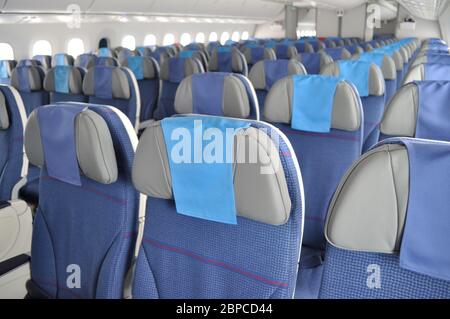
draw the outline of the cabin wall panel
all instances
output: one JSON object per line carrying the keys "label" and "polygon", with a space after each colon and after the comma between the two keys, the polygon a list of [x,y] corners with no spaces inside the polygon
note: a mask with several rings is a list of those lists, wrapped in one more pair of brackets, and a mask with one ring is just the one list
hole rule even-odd
{"label": "cabin wall panel", "polygon": [[335,10],[322,9],[318,9],[317,14],[316,28],[318,37],[338,37],[338,18],[337,14]]}
{"label": "cabin wall panel", "polygon": [[364,38],[365,33],[366,19],[366,6],[365,4],[352,9],[346,10],[343,17],[342,30],[342,37],[353,37]]}
{"label": "cabin wall panel", "polygon": [[410,16],[410,14],[403,6],[399,5],[399,11],[397,24],[396,31],[396,38],[416,37],[422,39],[433,37],[439,38],[441,37],[439,25],[438,21],[434,21],[422,19],[414,16],[416,23],[415,30],[400,30],[399,23],[403,21],[407,16]]}

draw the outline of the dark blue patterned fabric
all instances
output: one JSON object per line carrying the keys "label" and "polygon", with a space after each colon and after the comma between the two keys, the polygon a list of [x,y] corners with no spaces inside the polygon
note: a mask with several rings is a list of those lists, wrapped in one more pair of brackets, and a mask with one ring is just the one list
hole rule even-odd
{"label": "dark blue patterned fabric", "polygon": [[[115,183],[108,185],[101,184],[82,176],[82,186],[78,187],[49,178],[45,166],[41,173],[39,205],[34,223],[31,255],[33,261],[31,267],[32,281],[53,298],[123,298],[124,278],[129,267],[134,246],[139,196],[132,184],[131,175],[134,153],[129,137],[121,121],[115,113],[106,107],[90,105],[90,108],[104,118],[111,133],[116,154],[119,176]],[[74,264],[81,267],[81,288],[69,288],[66,283],[69,274],[67,267]]]}
{"label": "dark blue patterned fabric", "polygon": [[[292,203],[291,216],[287,224],[280,226],[272,226],[238,217],[238,225],[229,225],[201,220],[177,214],[173,200],[149,198],[147,205],[145,233],[137,264],[133,293],[134,298],[245,298],[250,299],[289,298],[293,296],[297,274],[299,245],[302,226],[302,214],[300,186],[292,158],[284,141],[280,139],[280,155],[285,174]],[[263,124],[250,123],[260,128],[267,127]],[[274,132],[268,131],[273,137]]]}
{"label": "dark blue patterned fabric", "polygon": [[10,200],[12,190],[17,183],[21,178],[21,172],[23,161],[23,135],[24,127],[17,103],[11,88],[7,86],[0,86],[0,92],[4,95],[9,117],[9,127],[5,130],[0,130],[0,201]]}
{"label": "dark blue patterned fabric", "polygon": [[378,142],[379,138],[380,130],[379,126],[383,116],[385,107],[385,95],[380,96],[369,96],[361,98],[364,114],[364,136],[363,153],[365,152]]}
{"label": "dark blue patterned fabric", "polygon": [[176,114],[174,105],[175,101],[175,97],[177,89],[178,89],[179,83],[173,83],[169,81],[163,81],[159,99],[158,106],[154,114],[154,118],[159,120]]}
{"label": "dark blue patterned fabric", "polygon": [[[400,268],[398,255],[357,252],[354,252],[340,249],[327,245],[323,275],[320,293],[320,298],[325,299],[450,299],[450,282],[436,279]],[[380,288],[368,288],[373,286],[367,284],[371,274],[371,264],[380,269]]]}

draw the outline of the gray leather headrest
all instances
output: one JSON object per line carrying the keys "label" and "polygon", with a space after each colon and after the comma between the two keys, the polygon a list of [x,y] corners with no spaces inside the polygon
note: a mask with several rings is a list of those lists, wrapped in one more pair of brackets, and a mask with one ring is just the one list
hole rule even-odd
{"label": "gray leather headrest", "polygon": [[[184,61],[184,77],[190,76],[190,75],[204,72],[201,62],[196,59],[192,58],[185,58]],[[161,66],[160,75],[161,79],[166,81],[170,81],[170,79],[169,60],[165,60],[162,64]]]}
{"label": "gray leather headrest", "polygon": [[407,84],[411,82],[418,81],[423,81],[425,78],[425,68],[424,64],[420,64],[410,68],[403,81],[403,85]]}
{"label": "gray leather headrest", "polygon": [[396,71],[402,71],[405,63],[404,62],[403,57],[400,51],[398,50],[393,53],[392,58],[394,60]]}
{"label": "gray leather headrest", "polygon": [[0,94],[0,130],[6,130],[9,128],[10,124],[9,116],[7,107],[6,103],[7,103],[4,95],[1,91]]}
{"label": "gray leather headrest", "polygon": [[325,228],[325,235],[329,243],[336,247],[347,250],[380,253],[393,253],[399,250],[404,228],[409,192],[409,163],[407,150],[403,145],[391,144],[385,144],[365,154],[348,172],[341,182],[331,203]]}
{"label": "gray leather headrest", "polygon": [[[77,155],[80,172],[89,178],[103,184],[112,184],[118,179],[118,170],[115,152],[111,135],[107,124],[103,118],[92,110],[85,110],[76,117],[75,124],[76,143]],[[30,161],[34,166],[42,167],[45,162],[45,158],[40,134],[38,114],[38,108],[31,113],[25,131],[25,150]]]}
{"label": "gray leather headrest", "polygon": [[[280,162],[279,154],[272,139],[263,131],[250,127],[235,135],[234,182],[236,205],[238,216],[264,223],[274,225],[282,225],[288,221],[291,209],[291,202],[283,168]],[[172,181],[167,154],[167,150],[160,122],[155,122],[148,127],[141,137],[137,150],[133,167],[133,181],[136,188],[142,193],[152,197],[164,199],[173,199]],[[259,150],[256,163],[244,163],[248,150]],[[274,170],[275,174],[260,174],[263,166]],[[187,192],[190,185],[186,185]]]}
{"label": "gray leather headrest", "polygon": [[[246,88],[243,82],[238,77],[231,75],[224,77],[222,105],[223,116],[237,118],[241,118],[245,119],[249,117],[250,113],[250,102]],[[176,93],[175,102],[175,111],[179,114],[189,114],[193,113],[192,75],[182,81]],[[204,76],[208,76],[207,72]]]}
{"label": "gray leather headrest", "polygon": [[[153,58],[147,57],[143,57],[143,63],[142,67],[144,79],[154,79],[159,77],[159,68],[157,62]],[[121,61],[121,66],[124,67],[128,67],[128,59],[126,58]]]}
{"label": "gray leather headrest", "polygon": [[[247,47],[245,47],[242,52],[244,55],[247,62],[247,63],[251,64],[255,64],[255,61],[253,61],[252,50],[251,48]],[[264,60],[276,60],[276,55],[273,49],[271,48],[264,48]]]}
{"label": "gray leather headrest", "polygon": [[[265,65],[264,61],[260,61],[255,64],[250,71],[249,78],[251,82],[256,90],[264,90],[267,88],[265,70]],[[307,72],[304,66],[299,62],[295,60],[289,60],[288,67],[288,72],[287,76],[292,75],[306,75]]]}
{"label": "gray leather headrest", "polygon": [[[332,118],[332,128],[347,131],[354,131],[360,128],[362,115],[361,102],[357,92],[352,85],[342,80],[338,85],[335,93]],[[264,109],[264,117],[268,122],[289,124],[291,123],[292,115],[293,77],[288,77],[279,81],[272,87],[267,96]]]}
{"label": "gray leather headrest", "polygon": [[[112,75],[112,95],[114,99],[128,99],[131,97],[130,86],[128,78],[125,70],[119,67],[109,67],[113,68]],[[95,87],[95,82],[94,73],[98,70],[100,70],[105,67],[93,67],[88,70],[84,78],[83,85],[83,89],[84,95],[91,96],[96,96]]]}
{"label": "gray leather headrest", "polygon": [[385,111],[380,127],[381,133],[391,136],[413,137],[415,136],[419,103],[419,91],[417,85],[414,83],[410,83],[400,88],[391,100]]}
{"label": "gray leather headrest", "polygon": [[[381,96],[385,94],[385,83],[383,74],[380,68],[375,64],[371,64],[369,71],[369,94],[373,96]],[[334,63],[328,64],[321,70],[321,75],[333,76],[338,77],[340,76],[339,64],[335,61]],[[391,68],[394,65],[390,64]],[[395,76],[396,78],[396,73],[394,69]],[[389,61],[393,63],[392,59]]]}
{"label": "gray leather headrest", "polygon": [[[83,94],[83,79],[81,71],[76,67],[67,66],[70,68],[69,81],[69,94]],[[56,92],[55,83],[55,68],[51,68],[46,74],[44,81],[44,89],[48,92]]]}
{"label": "gray leather headrest", "polygon": [[[43,89],[43,70],[38,66],[27,66],[22,68],[27,68],[26,72],[28,76],[28,80],[30,91],[39,91]],[[11,82],[10,82],[13,87],[20,91],[19,78],[18,72],[16,67],[12,72],[11,75]]]}
{"label": "gray leather headrest", "polygon": [[[246,66],[246,62],[245,58],[241,52],[236,47],[232,47],[231,49],[232,57],[232,68],[233,72],[242,72],[245,70]],[[209,70],[212,71],[217,71],[219,70],[218,59],[218,48],[214,49],[211,55],[209,62]]]}

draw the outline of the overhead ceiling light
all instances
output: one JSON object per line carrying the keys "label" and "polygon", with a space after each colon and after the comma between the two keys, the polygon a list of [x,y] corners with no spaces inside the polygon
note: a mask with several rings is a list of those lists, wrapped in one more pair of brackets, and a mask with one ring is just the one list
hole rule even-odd
{"label": "overhead ceiling light", "polygon": [[120,22],[125,23],[129,21],[129,19],[128,18],[124,16],[120,16],[118,19]]}
{"label": "overhead ceiling light", "polygon": [[147,17],[143,16],[137,16],[135,17],[137,21],[141,22],[145,22],[148,21]]}
{"label": "overhead ceiling light", "polygon": [[156,21],[161,22],[169,22],[169,19],[165,17],[156,17],[156,19],[155,17]]}

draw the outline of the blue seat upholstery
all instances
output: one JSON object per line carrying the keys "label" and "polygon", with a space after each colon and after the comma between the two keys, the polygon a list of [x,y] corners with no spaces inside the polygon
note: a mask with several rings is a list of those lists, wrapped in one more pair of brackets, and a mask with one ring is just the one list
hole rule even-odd
{"label": "blue seat upholstery", "polygon": [[[302,87],[295,85],[295,79],[303,76],[291,76],[278,81],[272,88],[267,97],[263,115],[266,121],[273,123],[288,137],[299,160],[305,191],[305,226],[297,294],[298,298],[312,298],[317,297],[317,289],[320,282],[321,265],[323,250],[325,246],[323,231],[328,204],[340,180],[346,171],[361,155],[363,142],[363,111],[359,96],[353,85],[344,81],[339,81],[334,96],[331,92],[321,91],[321,96],[327,96],[333,101],[331,125],[329,133],[320,133],[309,130],[300,130],[292,128],[294,92],[301,92]],[[306,104],[315,102],[316,92],[310,92],[311,98],[302,102]]]}
{"label": "blue seat upholstery", "polygon": [[140,123],[140,96],[139,89],[136,78],[131,70],[127,68],[116,67],[112,66],[96,66],[89,69],[84,77],[83,86],[83,91],[84,95],[89,97],[88,102],[92,104],[110,105],[115,107],[122,111],[130,120],[137,131]]}
{"label": "blue seat upholstery", "polygon": [[209,62],[209,66],[208,70],[211,72],[229,72],[241,74],[248,77],[248,69],[247,62],[243,54],[239,50],[238,48],[230,46],[222,46],[216,48],[212,51],[211,56]]}
{"label": "blue seat upholstery", "polygon": [[96,64],[96,59],[98,58],[95,54],[91,53],[86,53],[78,56],[75,61],[74,64],[76,67],[79,67],[83,68],[87,70],[88,69]]}
{"label": "blue seat upholstery", "polygon": [[177,53],[176,57],[191,57],[196,59],[201,62],[203,68],[207,73],[209,66],[209,59],[203,50],[191,50],[183,49],[183,50],[178,53]]}
{"label": "blue seat upholstery", "polygon": [[56,53],[52,59],[52,67],[58,66],[62,66],[66,65],[73,66],[74,64],[74,58],[70,55],[63,53],[58,53],[57,55]]}
{"label": "blue seat upholstery", "polygon": [[46,70],[50,69],[52,66],[52,56],[48,55],[36,55],[31,59],[39,61],[42,67]]}
{"label": "blue seat upholstery", "polygon": [[346,49],[342,47],[338,47],[340,48],[327,48],[323,50],[326,54],[330,56],[334,61],[342,60],[346,60],[351,58],[352,56],[352,54]]}
{"label": "blue seat upholstery", "polygon": [[[94,64],[93,66],[110,66],[119,67],[120,65],[118,59],[111,57],[107,57],[99,56],[94,60]],[[92,66],[89,66],[89,68],[92,67]]]}
{"label": "blue seat upholstery", "polygon": [[423,81],[421,82],[414,82],[404,85],[397,93],[386,108],[380,128],[381,132],[380,140],[392,137],[409,137],[434,140],[440,140],[450,142],[450,114],[448,106],[450,99],[450,81]]}
{"label": "blue seat upholstery", "polygon": [[268,60],[256,63],[250,71],[249,78],[256,91],[260,108],[260,113],[263,114],[266,97],[272,86],[279,80],[287,76],[294,75],[306,75],[307,72],[304,66],[299,62],[295,60],[276,60],[274,61]]}
{"label": "blue seat upholstery", "polygon": [[299,56],[298,61],[302,63],[304,66],[308,74],[320,74],[322,67],[323,67],[328,64],[333,62],[332,58],[322,51],[319,53],[303,53],[299,54]]}
{"label": "blue seat upholstery", "polygon": [[1,172],[0,179],[0,201],[10,200],[17,195],[12,193],[14,187],[23,176],[27,175],[28,165],[28,161],[24,155],[23,144],[23,138],[27,117],[25,108],[18,92],[12,86],[0,85],[0,145],[1,149],[0,156],[0,168]]}
{"label": "blue seat upholstery", "polygon": [[450,81],[450,64],[426,63],[422,63],[411,68],[405,77],[403,83],[404,85],[415,81]]}
{"label": "blue seat upholstery", "polygon": [[46,74],[44,81],[44,89],[50,93],[50,103],[65,102],[71,101],[74,102],[87,102],[88,98],[83,93],[83,80],[86,72],[83,68],[71,66],[57,66],[50,69]]}
{"label": "blue seat upholstery", "polygon": [[137,53],[138,52],[140,56],[149,57],[151,57],[152,51],[152,46],[139,46],[137,47],[136,48]]}
{"label": "blue seat upholstery", "polygon": [[10,83],[11,74],[13,69],[15,68],[14,61],[10,60],[0,60],[0,84],[5,84],[9,85]]}
{"label": "blue seat upholstery", "polygon": [[276,56],[274,51],[270,48],[266,48],[262,46],[248,46],[241,49],[247,62],[248,70],[250,71],[253,66],[260,61],[265,60],[276,60]]}
{"label": "blue seat upholstery", "polygon": [[275,52],[278,61],[279,60],[285,60],[298,59],[298,52],[295,46],[290,44],[275,44],[273,48]]}
{"label": "blue seat upholstery", "polygon": [[[325,233],[329,243],[326,250],[323,278],[320,293],[320,298],[331,299],[422,299],[450,298],[450,281],[445,272],[449,269],[448,262],[447,238],[449,224],[447,210],[449,183],[448,167],[450,150],[448,143],[410,139],[390,139],[382,143],[366,154],[350,169],[337,190],[330,206]],[[429,187],[431,183],[440,185],[439,189]],[[422,222],[416,223],[422,215]],[[436,245],[429,245],[432,240]]]}
{"label": "blue seat upholstery", "polygon": [[196,114],[220,116],[249,119],[255,119],[259,120],[260,114],[255,91],[249,80],[240,74],[230,73],[220,73],[200,73],[192,75],[184,79],[180,84],[175,98],[174,109],[177,114]]}
{"label": "blue seat upholstery", "polygon": [[[205,116],[182,116],[184,120],[222,121],[247,127],[235,135],[238,144],[245,139],[250,143],[247,148],[257,147],[252,144],[260,142],[268,147],[259,150],[264,154],[278,139],[279,148],[266,160],[269,168],[279,157],[281,166],[274,176],[282,187],[268,183],[267,175],[259,173],[259,159],[252,165],[245,167],[255,166],[253,172],[238,168],[231,186],[235,191],[236,225],[187,216],[177,212],[178,198],[173,201],[171,181],[165,186],[161,168],[168,164],[166,152],[171,153],[164,141],[161,123],[181,118],[173,118],[154,123],[141,136],[133,169],[133,181],[138,190],[148,195],[145,230],[137,263],[133,292],[133,298],[189,299],[242,298],[251,299],[292,298],[294,292],[301,239],[303,210],[302,206],[300,173],[288,140],[270,126],[261,122],[247,121]],[[210,216],[214,219],[216,212],[209,210]],[[185,192],[189,193],[192,189],[186,184]],[[279,220],[274,220],[279,213],[284,216]],[[225,164],[212,164],[214,169]],[[162,150],[158,151],[157,143],[161,143]]]}
{"label": "blue seat upholstery", "polygon": [[175,53],[173,49],[168,47],[158,47],[152,52],[151,57],[152,57],[160,64],[158,65],[163,65],[164,62],[170,58],[175,57]]}
{"label": "blue seat upholstery", "polygon": [[[137,139],[132,127],[127,118],[117,110],[106,106],[66,103],[42,107],[32,113],[26,128],[25,140],[27,155],[34,165],[42,167],[39,189],[40,193],[39,204],[34,222],[32,244],[31,280],[26,284],[30,298],[93,299],[124,298],[125,278],[131,262],[133,254],[140,198],[131,181],[131,171]],[[50,126],[68,141],[55,153],[55,145],[61,145],[49,137],[42,128],[46,124]],[[66,174],[74,174],[79,177],[80,185],[66,179]],[[64,125],[64,121],[74,121],[74,125]],[[64,163],[65,173],[57,169]],[[43,108],[47,108],[46,116],[42,116]],[[67,162],[76,163],[73,168]],[[49,112],[48,108],[56,108]],[[99,158],[99,149],[102,154]]]}
{"label": "blue seat upholstery", "polygon": [[[364,113],[364,134],[363,153],[378,142],[380,133],[379,127],[385,108],[385,82],[382,70],[375,63],[361,62],[367,64],[368,76],[369,77],[366,81],[366,86],[364,94],[359,89],[359,95],[361,99]],[[339,77],[343,76],[347,81],[354,83],[353,80],[354,76],[359,77],[358,69],[353,70],[348,74],[342,74],[341,72],[339,63],[328,64],[322,71],[321,74]],[[394,73],[389,75],[394,76]]]}
{"label": "blue seat upholstery", "polygon": [[153,114],[157,106],[160,84],[160,72],[158,63],[155,59],[148,57],[131,56],[121,62],[121,65],[130,69],[136,77],[139,88],[141,105],[140,112],[140,123],[152,119],[153,119]]}
{"label": "blue seat upholstery", "polygon": [[97,50],[97,55],[100,57],[105,57],[116,58],[116,53],[115,55],[114,51],[109,48],[105,47],[101,48],[99,48],[98,52]]}
{"label": "blue seat upholstery", "polygon": [[188,58],[180,57],[178,58],[170,58],[161,65],[160,77],[162,81],[162,85],[159,98],[158,106],[154,114],[154,119],[162,119],[166,117],[169,117],[175,114],[174,105],[176,93],[179,85],[183,79],[193,74],[199,73],[203,73],[204,71],[200,62],[194,58]]}
{"label": "blue seat upholstery", "polygon": [[24,104],[28,116],[35,108],[49,103],[49,94],[44,90],[43,83],[45,72],[42,67],[38,66],[24,65],[20,64],[12,71],[11,78],[11,85],[19,91]]}

